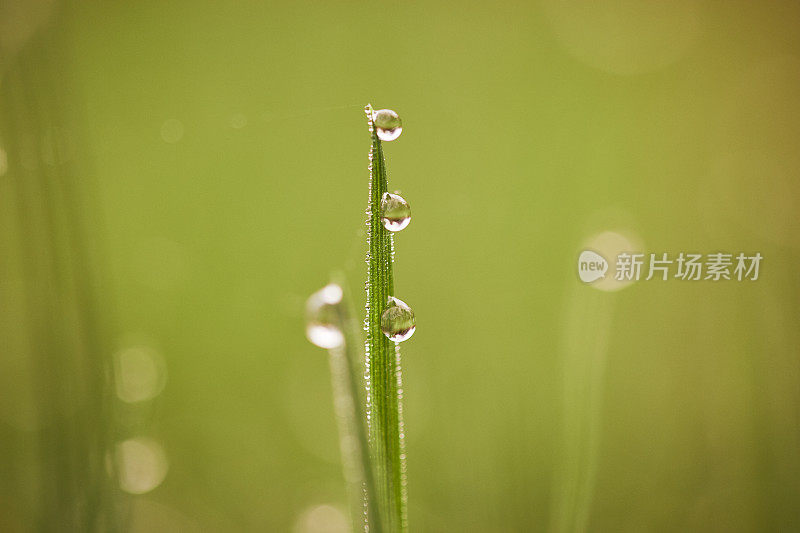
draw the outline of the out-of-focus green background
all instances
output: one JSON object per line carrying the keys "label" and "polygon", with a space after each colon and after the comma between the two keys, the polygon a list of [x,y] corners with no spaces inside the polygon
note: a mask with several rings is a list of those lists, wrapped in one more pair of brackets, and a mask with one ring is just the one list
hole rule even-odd
{"label": "out-of-focus green background", "polygon": [[[794,2],[611,1],[469,2],[75,2],[3,0],[0,21],[0,526],[3,531],[114,529],[130,531],[343,531],[348,522],[326,355],[304,339],[303,303],[337,268],[346,271],[358,307],[362,299],[368,136],[362,108],[367,102],[401,113],[404,135],[385,146],[390,184],[412,203],[413,223],[396,238],[396,290],[417,314],[418,331],[403,347],[410,526],[415,531],[787,531],[800,529],[800,368],[799,337],[800,183],[800,6]],[[610,239],[643,253],[760,252],[764,257],[758,281],[639,281],[611,293],[580,283],[576,256],[586,245],[601,248]],[[115,459],[123,465],[120,481],[105,479]]]}

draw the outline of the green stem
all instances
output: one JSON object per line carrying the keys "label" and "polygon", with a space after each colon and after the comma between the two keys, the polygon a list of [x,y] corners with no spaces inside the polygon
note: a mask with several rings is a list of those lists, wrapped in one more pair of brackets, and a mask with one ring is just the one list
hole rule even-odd
{"label": "green stem", "polygon": [[368,239],[367,318],[366,360],[368,380],[368,402],[367,409],[369,426],[370,452],[375,471],[379,512],[386,532],[407,531],[407,503],[405,481],[405,459],[401,400],[402,390],[399,348],[380,331],[381,315],[387,305],[388,297],[394,295],[393,276],[393,241],[390,233],[381,222],[380,210],[381,198],[388,188],[386,169],[382,146],[372,122],[372,109],[369,104],[366,109],[371,136],[369,204],[367,210]]}

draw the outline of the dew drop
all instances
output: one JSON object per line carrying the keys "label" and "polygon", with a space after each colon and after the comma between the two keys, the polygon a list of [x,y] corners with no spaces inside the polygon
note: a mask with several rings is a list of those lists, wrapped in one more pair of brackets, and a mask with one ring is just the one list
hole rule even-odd
{"label": "dew drop", "polygon": [[144,494],[154,489],[162,483],[168,471],[168,463],[165,452],[158,442],[144,437],[138,437],[121,442],[117,444],[115,458],[117,463],[119,484],[123,491],[133,494]]}
{"label": "dew drop", "polygon": [[149,400],[157,396],[163,390],[166,380],[166,367],[163,357],[155,350],[142,346],[127,348],[118,352],[113,355],[116,393],[119,399],[127,403],[135,403]]}
{"label": "dew drop", "polygon": [[402,132],[402,122],[397,113],[392,110],[387,109],[383,109],[374,112],[373,116],[373,120],[376,130],[377,136],[383,141],[392,141],[398,138]]}
{"label": "dew drop", "polygon": [[403,197],[397,194],[388,193],[384,193],[381,200],[380,211],[381,219],[384,226],[387,230],[394,232],[400,231],[407,227],[411,220],[411,213],[409,204]]}
{"label": "dew drop", "polygon": [[306,335],[309,341],[319,347],[327,349],[333,349],[342,346],[344,342],[344,335],[339,326],[340,318],[340,311],[339,306],[343,296],[342,288],[336,284],[329,284],[309,297],[306,304]]}
{"label": "dew drop", "polygon": [[412,336],[415,331],[415,317],[413,312],[409,306],[404,302],[394,297],[389,297],[387,307],[382,314],[381,319],[381,331],[391,340],[397,342],[401,342],[406,340]]}

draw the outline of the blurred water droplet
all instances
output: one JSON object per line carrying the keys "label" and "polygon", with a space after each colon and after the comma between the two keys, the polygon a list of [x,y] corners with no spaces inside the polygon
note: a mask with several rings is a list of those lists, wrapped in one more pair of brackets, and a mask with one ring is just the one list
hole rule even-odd
{"label": "blurred water droplet", "polygon": [[342,288],[336,284],[329,284],[309,297],[306,304],[306,334],[309,341],[322,348],[331,349],[340,347],[344,342],[344,336],[339,326],[340,320],[340,311],[338,307],[341,302],[343,295]]}
{"label": "blurred water droplet", "polygon": [[126,440],[117,444],[116,453],[116,458],[120,488],[124,491],[133,494],[143,494],[156,488],[164,479],[167,473],[168,467],[166,456],[161,446],[154,440],[147,438],[136,438]]}
{"label": "blurred water droplet", "polygon": [[158,395],[164,388],[166,380],[166,364],[159,353],[147,347],[137,346],[124,349],[114,354],[115,386],[117,395],[123,402],[132,403],[139,402],[151,399]]}
{"label": "blurred water droplet", "polygon": [[374,112],[373,119],[377,135],[382,141],[392,141],[398,138],[402,132],[402,122],[397,113],[392,110],[387,109],[383,109]]}
{"label": "blurred water droplet", "polygon": [[394,297],[389,297],[388,302],[388,306],[381,315],[381,329],[386,336],[391,340],[397,342],[401,342],[406,340],[412,336],[415,331],[415,317],[413,312],[409,306],[404,302]]}
{"label": "blurred water droplet", "polygon": [[344,533],[350,531],[350,525],[346,516],[342,511],[331,505],[324,504],[307,509],[300,517],[295,525],[294,529],[295,533]]}
{"label": "blurred water droplet", "polygon": [[588,239],[584,248],[595,251],[608,261],[608,269],[605,277],[594,282],[590,286],[595,289],[607,292],[617,291],[632,284],[633,280],[616,280],[617,260],[620,253],[642,250],[642,246],[639,238],[629,231],[623,233],[614,231],[604,231]]}
{"label": "blurred water droplet", "polygon": [[383,194],[381,201],[380,211],[382,223],[387,230],[394,232],[400,231],[407,227],[411,220],[411,211],[408,203],[401,195],[388,193]]}

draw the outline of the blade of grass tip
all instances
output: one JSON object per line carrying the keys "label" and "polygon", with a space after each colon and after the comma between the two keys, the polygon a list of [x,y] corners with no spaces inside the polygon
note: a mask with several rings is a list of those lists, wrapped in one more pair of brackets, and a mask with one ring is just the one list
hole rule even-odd
{"label": "blade of grass tip", "polygon": [[360,385],[362,379],[358,372],[357,360],[361,358],[360,335],[349,304],[350,300],[344,297],[343,276],[333,276],[343,284],[332,283],[310,296],[307,306],[308,319],[307,334],[310,341],[319,346],[328,349],[334,405],[337,422],[344,475],[347,482],[354,530],[375,533],[383,532],[376,502],[376,488],[369,456],[367,428]]}
{"label": "blade of grass tip", "polygon": [[369,425],[370,454],[375,472],[379,513],[386,531],[407,531],[407,500],[405,482],[405,457],[401,402],[402,390],[399,346],[388,339],[381,329],[381,319],[389,299],[394,293],[393,267],[393,237],[381,222],[381,201],[388,188],[386,168],[381,142],[373,119],[374,115],[371,105],[365,107],[372,143],[369,156],[370,168],[369,198],[367,210],[367,253],[368,275],[366,285],[367,295],[365,329],[367,333],[365,359],[368,397],[367,402],[367,418]]}

